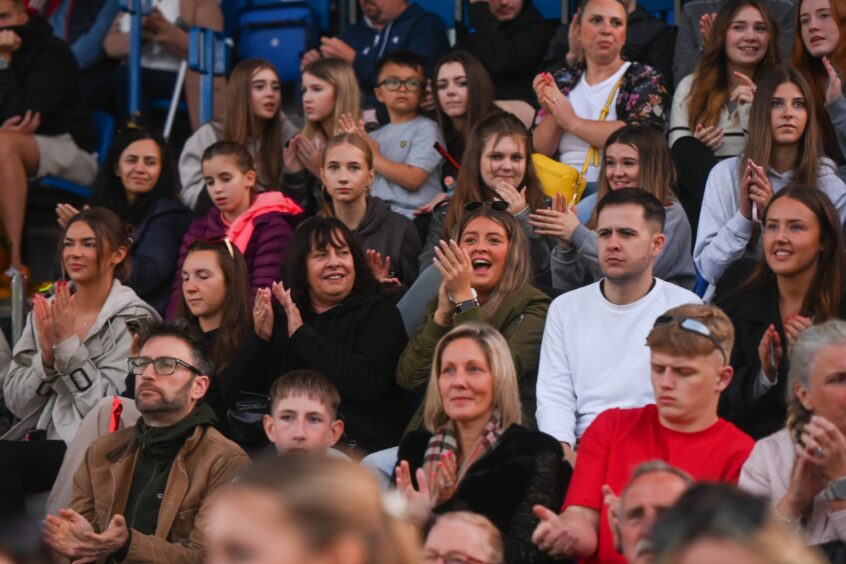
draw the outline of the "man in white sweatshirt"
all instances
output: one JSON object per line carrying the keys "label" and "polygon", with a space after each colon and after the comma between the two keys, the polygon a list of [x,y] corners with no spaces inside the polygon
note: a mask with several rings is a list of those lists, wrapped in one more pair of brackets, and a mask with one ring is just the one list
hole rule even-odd
{"label": "man in white sweatshirt", "polygon": [[654,261],[664,245],[665,212],[662,203],[643,189],[628,188],[609,192],[597,205],[598,257],[604,279],[558,297],[550,306],[542,342],[537,385],[537,420],[539,429],[559,440],[564,448],[566,458],[574,464],[577,439],[600,412],[613,407],[640,407],[654,401],[650,378],[650,356],[645,340],[657,317],[672,307],[688,303],[701,303],[700,299],[690,291],[653,277],[652,270]]}

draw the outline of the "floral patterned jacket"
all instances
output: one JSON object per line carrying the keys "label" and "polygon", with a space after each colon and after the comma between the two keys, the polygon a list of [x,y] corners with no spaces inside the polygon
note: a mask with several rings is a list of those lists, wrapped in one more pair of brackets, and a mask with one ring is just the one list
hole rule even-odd
{"label": "floral patterned jacket", "polygon": [[[650,66],[632,61],[623,76],[616,102],[616,109],[617,119],[628,123],[652,124],[666,130],[668,113],[671,101],[667,88],[664,83],[662,75]],[[566,97],[575,88],[585,71],[584,65],[573,68],[565,67],[557,71],[554,75],[555,82]]]}

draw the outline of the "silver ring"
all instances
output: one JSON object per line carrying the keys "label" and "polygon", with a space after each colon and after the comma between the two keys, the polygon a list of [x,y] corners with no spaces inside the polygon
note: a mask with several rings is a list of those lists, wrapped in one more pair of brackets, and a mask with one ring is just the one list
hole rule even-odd
{"label": "silver ring", "polygon": [[444,484],[443,488],[451,488],[455,485],[454,482],[451,482]]}
{"label": "silver ring", "polygon": [[815,456],[818,458],[823,458],[825,454],[825,450],[822,446],[818,446],[815,451]]}

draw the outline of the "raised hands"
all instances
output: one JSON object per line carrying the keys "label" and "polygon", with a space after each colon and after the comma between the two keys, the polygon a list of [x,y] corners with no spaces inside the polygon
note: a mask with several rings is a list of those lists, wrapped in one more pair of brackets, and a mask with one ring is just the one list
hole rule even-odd
{"label": "raised hands", "polygon": [[754,95],[757,89],[755,82],[749,77],[743,73],[738,71],[734,71],[733,74],[739,80],[739,84],[732,92],[730,96],[730,101],[737,101],[741,104],[751,104],[754,98]]}
{"label": "raised hands", "polygon": [[439,303],[436,312],[435,321],[442,325],[448,325],[451,320],[454,309],[454,303],[448,299],[447,291],[451,295],[455,303],[463,302],[473,298],[472,285],[472,265],[470,257],[465,250],[461,249],[453,239],[448,242],[441,240],[434,250],[436,256],[432,261],[441,274],[443,282],[439,298]]}
{"label": "raised hands", "polygon": [[62,203],[58,203],[55,209],[57,217],[57,224],[63,229],[65,229],[72,218],[79,213],[79,210],[70,204]]}
{"label": "raised hands", "polygon": [[274,282],[271,289],[273,294],[282,306],[285,312],[287,319],[288,336],[291,337],[303,324],[302,317],[299,309],[292,299],[290,289],[286,290],[282,282]]}
{"label": "raised hands", "polygon": [[571,247],[570,240],[575,229],[580,223],[576,211],[576,206],[569,206],[563,194],[555,194],[551,209],[537,209],[529,217],[529,223],[534,229],[537,234],[558,239],[560,245],[564,248]]}
{"label": "raised hands", "polygon": [[789,351],[790,351],[801,333],[813,325],[813,319],[811,318],[799,315],[795,315],[785,320],[784,325],[785,334],[788,341]]}
{"label": "raised hands", "polygon": [[265,341],[270,341],[272,336],[274,319],[271,297],[271,288],[261,288],[257,290],[253,312],[254,329],[258,337]]}
{"label": "raised hands", "polygon": [[299,157],[299,145],[303,135],[299,134],[289,140],[285,145],[283,151],[283,164],[285,172],[295,173],[303,170],[304,166]]}
{"label": "raised hands", "polygon": [[702,42],[703,50],[707,47],[713,25],[717,15],[715,12],[703,14],[700,18],[699,25]]}
{"label": "raised hands", "polygon": [[398,278],[391,276],[391,260],[390,256],[385,256],[384,261],[380,252],[369,248],[366,252],[367,262],[376,279],[382,284],[394,287],[402,285]]}
{"label": "raised hands", "polygon": [[758,355],[762,370],[770,382],[775,382],[778,373],[778,369],[783,355],[783,350],[780,336],[774,325],[771,324],[764,333],[758,347]]}
{"label": "raised hands", "polygon": [[516,215],[523,211],[527,208],[526,198],[525,194],[526,190],[525,186],[519,190],[510,184],[503,182],[499,182],[493,189],[501,200],[509,204],[507,211],[513,215]]}
{"label": "raised hands", "polygon": [[290,139],[283,149],[283,163],[284,169],[288,172],[299,172],[304,168],[309,170],[314,176],[319,176],[322,163],[323,144],[319,139],[309,140],[300,134]]}
{"label": "raised hands", "polygon": [[369,144],[374,154],[374,160],[380,153],[379,143],[367,133],[365,127],[365,123],[363,119],[356,121],[352,114],[346,113],[338,117],[338,127],[340,131],[344,133],[358,135]]}
{"label": "raised hands", "polygon": [[583,51],[580,39],[580,12],[581,8],[577,9],[572,18],[568,30],[568,40],[569,50],[565,58],[567,66],[571,67],[575,67],[578,63],[582,55]]}
{"label": "raised hands", "polygon": [[342,40],[336,37],[322,37],[319,49],[323,57],[328,57],[339,58],[351,63],[353,62],[356,56],[356,51]]}
{"label": "raised hands", "polygon": [[804,425],[800,436],[802,444],[796,446],[797,456],[804,459],[818,470],[824,485],[846,475],[846,438],[836,426],[824,417],[815,414],[808,423]]}
{"label": "raised hands", "polygon": [[826,103],[831,103],[843,94],[842,87],[842,81],[838,74],[831,64],[829,58],[825,56],[821,58],[823,65],[827,73],[829,78],[826,90]]}
{"label": "raised hands", "polygon": [[53,348],[55,344],[53,332],[53,324],[50,304],[42,294],[36,293],[33,297],[33,317],[35,325],[35,330],[39,346],[41,350],[42,363],[44,366],[52,368],[54,361]]}
{"label": "raised hands", "polygon": [[58,344],[69,338],[74,334],[75,312],[75,296],[71,295],[66,281],[62,280],[56,283],[56,291],[53,299],[50,305],[54,340],[54,344]]}
{"label": "raised hands", "polygon": [[763,167],[758,165],[749,159],[741,181],[740,192],[740,210],[743,216],[753,221],[758,221],[760,214],[768,204],[773,195],[773,191],[765,170]]}

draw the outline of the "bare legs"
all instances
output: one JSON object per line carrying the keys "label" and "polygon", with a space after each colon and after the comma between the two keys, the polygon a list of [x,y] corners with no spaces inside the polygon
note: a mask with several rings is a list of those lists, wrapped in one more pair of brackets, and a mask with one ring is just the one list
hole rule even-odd
{"label": "bare legs", "polygon": [[0,220],[10,238],[11,246],[10,261],[12,267],[20,267],[22,263],[21,251],[28,184],[28,178],[36,173],[39,162],[39,153],[37,144],[31,134],[4,131],[0,131],[0,192]]}

